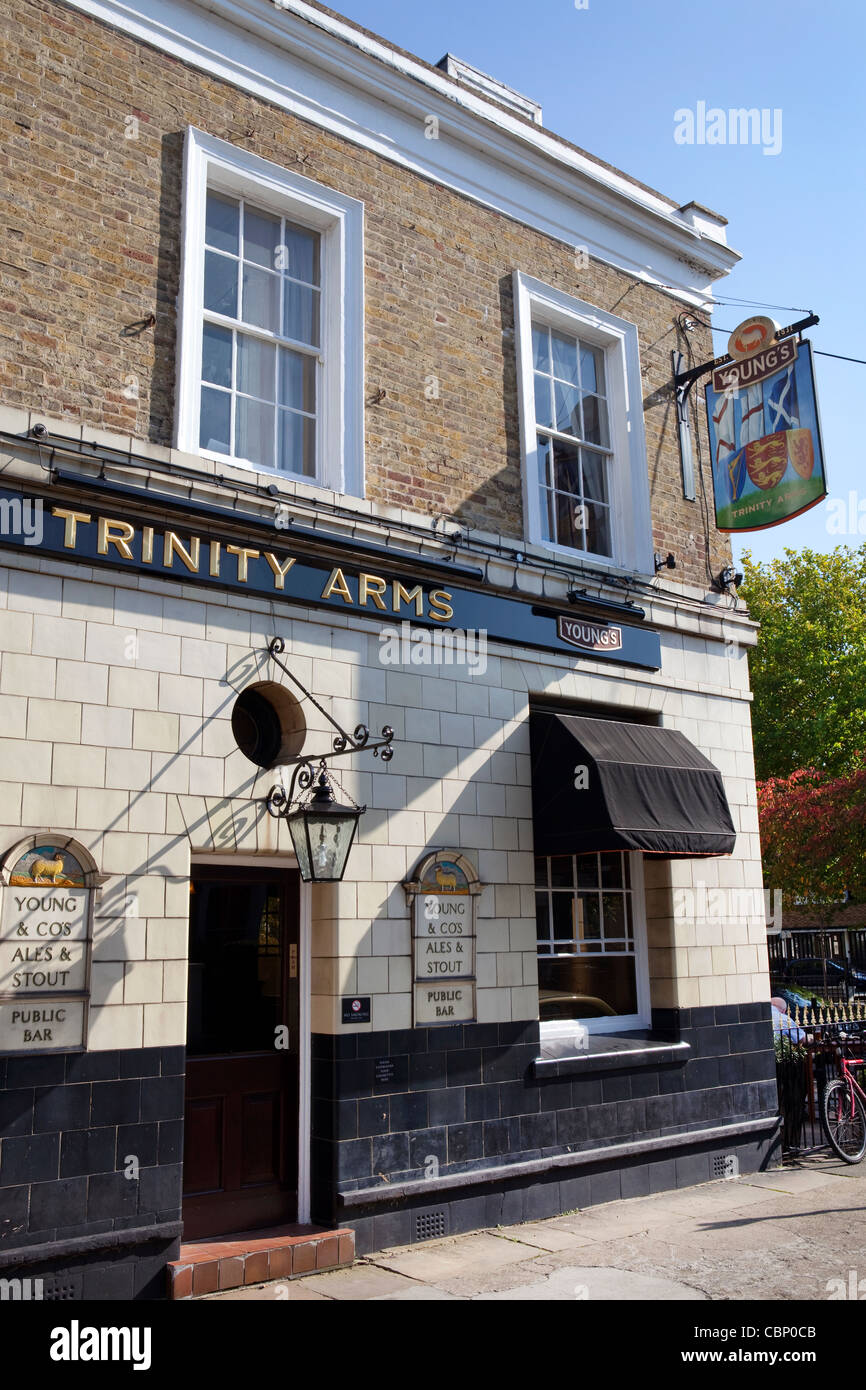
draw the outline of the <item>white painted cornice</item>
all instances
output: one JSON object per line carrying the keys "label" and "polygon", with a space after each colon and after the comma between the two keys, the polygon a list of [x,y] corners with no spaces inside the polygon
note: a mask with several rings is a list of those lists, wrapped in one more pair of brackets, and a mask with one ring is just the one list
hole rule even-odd
{"label": "white painted cornice", "polygon": [[[425,64],[330,13],[295,0],[153,0],[63,0],[68,5],[327,130],[562,241],[653,285],[668,287],[689,303],[704,303],[711,283],[731,270],[740,256],[725,244],[723,228],[706,221],[698,225],[669,201],[534,124],[518,117]],[[425,123],[431,115],[439,121],[439,139],[425,139]]]}

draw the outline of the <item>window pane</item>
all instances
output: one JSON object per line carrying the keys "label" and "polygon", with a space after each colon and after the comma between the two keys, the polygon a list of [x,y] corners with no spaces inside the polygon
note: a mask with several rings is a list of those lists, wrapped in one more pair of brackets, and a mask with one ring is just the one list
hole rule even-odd
{"label": "window pane", "polygon": [[206,245],[238,256],[239,205],[237,201],[213,192],[208,192],[206,204]]}
{"label": "window pane", "polygon": [[605,447],[609,445],[606,402],[597,396],[585,395],[582,398],[583,422],[583,437],[589,442],[599,444]]}
{"label": "window pane", "polygon": [[586,498],[594,501],[607,502],[607,461],[605,457],[592,451],[583,450],[581,455],[583,472],[583,492]]}
{"label": "window pane", "polygon": [[237,295],[238,261],[206,250],[205,261],[204,308],[233,318],[237,317]]}
{"label": "window pane", "polygon": [[205,322],[203,330],[202,373],[204,381],[231,388],[232,366],[232,331]]}
{"label": "window pane", "polygon": [[550,861],[551,881],[552,887],[573,887],[573,861],[571,856],[555,856]]}
{"label": "window pane", "polygon": [[280,413],[280,428],[279,459],[278,466],[282,469],[311,477],[315,475],[315,422],[308,418],[283,409]]}
{"label": "window pane", "polygon": [[549,907],[547,893],[543,894],[536,894],[536,915],[537,937],[539,943],[549,942],[550,930]]}
{"label": "window pane", "polygon": [[212,450],[227,454],[231,453],[230,440],[231,397],[229,393],[203,387],[201,393],[200,432],[200,448]]}
{"label": "window pane", "polygon": [[552,486],[551,470],[552,466],[552,448],[550,438],[538,435],[537,440],[537,448],[539,475],[539,481],[542,486]]}
{"label": "window pane", "polygon": [[577,882],[578,888],[590,888],[597,887],[599,883],[598,870],[598,855],[594,854],[578,855],[576,860],[577,870]]}
{"label": "window pane", "polygon": [[605,888],[622,887],[622,857],[620,852],[614,853],[604,853],[600,854],[601,874],[601,883]]}
{"label": "window pane", "polygon": [[286,279],[285,287],[283,336],[304,343],[315,346],[319,341],[319,291],[304,287]]}
{"label": "window pane", "polygon": [[555,469],[555,485],[558,489],[576,494],[580,494],[580,479],[578,465],[579,450],[575,447],[562,441],[554,441],[553,445]]}
{"label": "window pane", "polygon": [[535,369],[550,373],[549,333],[547,329],[533,325],[532,331],[533,351],[533,364]]}
{"label": "window pane", "polygon": [[271,344],[263,342],[248,335],[238,333],[238,367],[237,390],[255,396],[267,401],[273,401],[275,388],[275,366],[276,348]]}
{"label": "window pane", "polygon": [[314,359],[303,354],[281,348],[280,353],[280,381],[279,398],[280,404],[287,405],[311,413],[316,413],[316,364]]}
{"label": "window pane", "polygon": [[556,494],[548,489],[541,489],[541,521],[542,535],[545,540],[556,541],[556,522],[555,518]]}
{"label": "window pane", "polygon": [[281,259],[281,268],[288,276],[313,284],[319,284],[320,280],[319,249],[321,240],[317,234],[286,223],[283,253]]}
{"label": "window pane", "polygon": [[245,322],[275,332],[279,332],[279,307],[280,277],[244,262],[243,269],[243,308],[242,317]]}
{"label": "window pane", "polygon": [[244,211],[244,259],[274,271],[278,268],[277,255],[280,233],[280,219],[265,213],[255,211],[245,204]]}
{"label": "window pane", "polygon": [[612,551],[609,508],[600,506],[594,503],[587,503],[585,507],[586,519],[586,548],[599,555],[612,556]]}
{"label": "window pane", "polygon": [[582,503],[570,494],[557,492],[553,495],[555,499],[555,508],[556,542],[562,545],[580,549],[584,548],[583,537],[584,508]]}
{"label": "window pane", "polygon": [[564,433],[580,434],[579,392],[575,386],[568,385],[555,381],[554,386],[556,428]]}
{"label": "window pane", "polygon": [[603,353],[598,349],[581,344],[580,357],[581,387],[585,391],[592,392],[604,395],[605,389]]}
{"label": "window pane", "polygon": [[578,911],[579,921],[581,925],[580,936],[582,940],[601,940],[601,923],[599,895],[595,893],[579,894],[578,901]]}
{"label": "window pane", "polygon": [[550,428],[553,424],[550,395],[550,378],[536,373],[534,377],[534,388],[536,424]]}
{"label": "window pane", "polygon": [[605,893],[602,898],[603,922],[605,938],[624,938],[626,934],[626,924],[624,898],[621,894]]}
{"label": "window pane", "polygon": [[537,886],[546,887],[548,882],[547,873],[547,859],[543,856],[535,856],[535,882]]}
{"label": "window pane", "polygon": [[576,385],[578,381],[577,352],[577,340],[556,332],[551,332],[554,376]]}
{"label": "window pane", "polygon": [[561,944],[556,949],[562,949],[562,943],[572,943],[574,939],[574,909],[575,899],[571,893],[559,892],[551,894],[554,939]]}
{"label": "window pane", "polygon": [[637,1005],[634,956],[605,957],[601,955],[579,956],[540,957],[538,963],[540,1015],[541,1020],[595,1018],[637,1013]]}
{"label": "window pane", "polygon": [[236,404],[235,454],[263,467],[274,468],[274,407],[237,396]]}

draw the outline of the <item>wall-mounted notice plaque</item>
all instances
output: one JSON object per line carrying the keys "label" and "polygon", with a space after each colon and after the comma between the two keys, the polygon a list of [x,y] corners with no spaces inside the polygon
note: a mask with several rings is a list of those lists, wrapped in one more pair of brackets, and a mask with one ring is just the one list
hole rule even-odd
{"label": "wall-mounted notice plaque", "polygon": [[0,1052],[77,1049],[84,1046],[89,988],[89,964],[93,891],[104,877],[83,866],[79,851],[67,837],[31,840],[23,851],[13,851],[2,871],[2,909],[0,913]]}
{"label": "wall-mounted notice plaque", "polygon": [[427,856],[419,864],[414,878],[404,884],[412,906],[414,973],[414,1020],[416,1027],[475,1020],[476,1015],[475,926],[475,905],[481,885],[471,864],[458,850],[441,850]]}

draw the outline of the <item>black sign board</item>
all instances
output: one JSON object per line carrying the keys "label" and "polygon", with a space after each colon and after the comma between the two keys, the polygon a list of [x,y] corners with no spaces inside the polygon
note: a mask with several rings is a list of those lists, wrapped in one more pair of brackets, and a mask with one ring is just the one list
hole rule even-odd
{"label": "black sign board", "polygon": [[347,1024],[369,1023],[371,1019],[371,997],[342,997],[342,1023]]}
{"label": "black sign board", "polygon": [[575,609],[564,614],[489,588],[468,589],[452,584],[449,578],[427,579],[392,571],[387,563],[355,557],[348,541],[345,560],[325,559],[292,540],[291,532],[244,519],[244,543],[230,536],[211,519],[179,512],[177,521],[145,516],[133,508],[135,498],[88,498],[85,492],[75,502],[0,489],[0,544],[29,552],[201,586],[203,598],[213,588],[266,597],[279,604],[352,613],[375,621],[384,631],[383,665],[476,664],[480,639],[576,654],[577,648],[593,658],[655,670],[661,667],[659,634],[645,627],[575,621]]}
{"label": "black sign board", "polygon": [[383,1083],[388,1082],[394,1079],[396,1068],[394,1059],[389,1057],[376,1059],[374,1065],[374,1078],[377,1083]]}

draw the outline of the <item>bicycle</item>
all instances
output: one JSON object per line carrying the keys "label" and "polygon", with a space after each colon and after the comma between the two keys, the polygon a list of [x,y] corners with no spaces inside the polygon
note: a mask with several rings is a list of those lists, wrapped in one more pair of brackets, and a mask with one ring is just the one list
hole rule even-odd
{"label": "bicycle", "polygon": [[840,1057],[842,1075],[827,1082],[823,1091],[822,1123],[831,1147],[846,1162],[852,1164],[860,1162],[866,1154],[866,1093],[850,1071],[850,1067],[866,1065],[866,1059]]}

